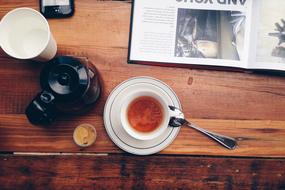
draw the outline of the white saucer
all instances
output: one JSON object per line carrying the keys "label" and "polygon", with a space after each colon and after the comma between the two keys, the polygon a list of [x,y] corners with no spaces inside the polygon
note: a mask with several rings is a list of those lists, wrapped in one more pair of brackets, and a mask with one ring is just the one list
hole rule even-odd
{"label": "white saucer", "polygon": [[169,105],[172,105],[181,109],[181,105],[179,100],[177,96],[174,92],[168,85],[157,79],[148,77],[135,77],[123,82],[116,87],[111,93],[107,100],[104,110],[104,122],[106,130],[109,136],[114,143],[119,147],[125,151],[133,154],[140,155],[148,155],[156,153],[162,150],[172,143],[175,138],[179,132],[180,128],[174,128],[170,127],[161,135],[153,140],[145,141],[138,140],[130,136],[123,128],[120,121],[120,110],[122,102],[123,97],[128,93],[133,92],[134,90],[142,87],[151,89],[152,90],[159,91],[168,101]]}

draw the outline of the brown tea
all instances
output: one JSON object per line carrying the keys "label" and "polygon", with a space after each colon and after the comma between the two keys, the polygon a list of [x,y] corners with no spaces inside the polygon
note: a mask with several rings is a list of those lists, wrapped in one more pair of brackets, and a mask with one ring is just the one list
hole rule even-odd
{"label": "brown tea", "polygon": [[141,132],[146,133],[151,132],[158,128],[162,122],[163,120],[164,115],[163,113],[163,109],[161,105],[155,98],[147,96],[143,96],[138,98],[137,98],[131,102],[127,110],[127,117],[130,124],[135,130]]}

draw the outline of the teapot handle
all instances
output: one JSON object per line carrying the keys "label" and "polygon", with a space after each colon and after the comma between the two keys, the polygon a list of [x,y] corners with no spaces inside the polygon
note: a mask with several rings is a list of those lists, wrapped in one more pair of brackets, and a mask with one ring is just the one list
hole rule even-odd
{"label": "teapot handle", "polygon": [[55,98],[52,93],[51,93],[47,91],[43,91],[37,95],[29,105],[26,109],[26,112],[25,112],[28,119],[32,124],[39,125],[48,125],[52,123],[55,119],[57,114],[57,110],[55,104]]}

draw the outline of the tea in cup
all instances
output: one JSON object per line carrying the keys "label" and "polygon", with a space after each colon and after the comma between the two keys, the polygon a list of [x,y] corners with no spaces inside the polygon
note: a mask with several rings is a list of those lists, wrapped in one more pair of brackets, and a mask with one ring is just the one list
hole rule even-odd
{"label": "tea in cup", "polygon": [[141,89],[128,95],[124,100],[121,107],[121,123],[125,131],[131,136],[136,139],[141,140],[150,140],[155,138],[159,136],[167,129],[170,117],[169,115],[168,100],[158,92],[148,89]]}

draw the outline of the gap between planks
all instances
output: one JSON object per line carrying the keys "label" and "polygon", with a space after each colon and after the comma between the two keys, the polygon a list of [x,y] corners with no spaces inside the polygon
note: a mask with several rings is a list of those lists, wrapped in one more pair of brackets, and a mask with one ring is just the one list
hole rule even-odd
{"label": "gap between planks", "polygon": [[[37,152],[21,152],[1,153],[0,151],[0,157],[7,156],[35,156],[39,157],[44,156],[83,156],[98,157],[115,156],[138,157],[142,157],[140,156],[134,155],[127,153],[59,153],[53,152],[55,153]],[[199,158],[210,158],[239,159],[250,159],[269,160],[285,160],[285,158],[283,157],[262,157],[246,156],[248,157],[242,156],[224,156],[204,155],[192,155],[186,154],[188,155],[180,154],[152,154],[154,155],[141,156],[144,157],[154,157],[152,156],[159,157],[180,157]]]}

